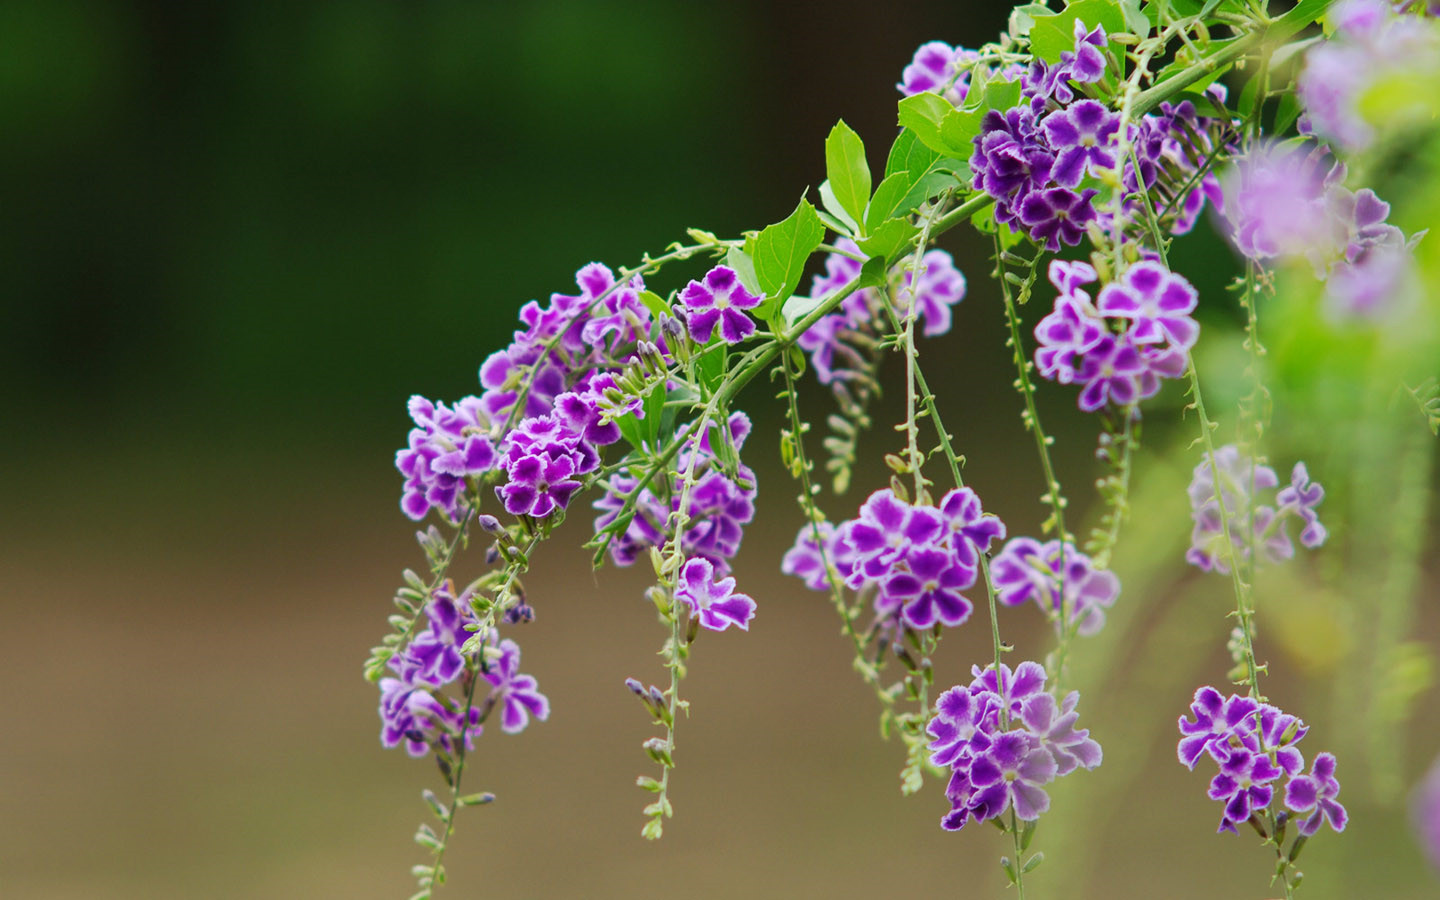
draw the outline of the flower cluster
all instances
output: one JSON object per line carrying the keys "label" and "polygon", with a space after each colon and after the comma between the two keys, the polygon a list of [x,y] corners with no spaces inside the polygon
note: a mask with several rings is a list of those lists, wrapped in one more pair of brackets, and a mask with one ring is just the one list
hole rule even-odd
{"label": "flower cluster", "polygon": [[971,76],[970,68],[980,56],[976,51],[951,46],[941,41],[931,41],[917,48],[911,63],[903,70],[901,81],[895,87],[907,97],[926,92],[941,94],[954,105],[958,106],[963,103],[967,95]]}
{"label": "flower cluster", "polygon": [[1209,796],[1225,805],[1218,831],[1234,831],[1271,806],[1279,778],[1286,777],[1282,801],[1298,821],[1297,830],[1305,837],[1313,836],[1326,821],[1337,831],[1344,831],[1348,815],[1336,798],[1341,787],[1334,776],[1336,761],[1331,753],[1318,753],[1308,774],[1304,774],[1305,760],[1296,746],[1309,732],[1303,721],[1273,706],[1239,695],[1226,696],[1209,686],[1198,689],[1190,709],[1193,719],[1179,718],[1180,741],[1176,750],[1180,762],[1192,771],[1202,755],[1208,754],[1219,770],[1210,783]]}
{"label": "flower cluster", "polygon": [[1058,292],[1052,312],[1037,322],[1035,362],[1041,375],[1062,384],[1075,383],[1083,385],[1078,401],[1081,409],[1094,412],[1108,403],[1126,407],[1157,393],[1162,379],[1180,377],[1186,369],[1188,352],[1198,337],[1198,325],[1190,315],[1197,303],[1197,293],[1185,278],[1148,259],[1131,265],[1118,279],[1102,287],[1093,303],[1086,286],[1097,280],[1096,270],[1086,263],[1053,260],[1047,275]]}
{"label": "flower cluster", "polygon": [[[1274,494],[1273,503],[1261,503],[1261,493],[1280,485],[1275,470],[1241,454],[1235,444],[1216,448],[1213,468],[1208,456],[1195,467],[1188,491],[1193,521],[1191,544],[1185,559],[1206,572],[1214,570],[1228,574],[1231,557],[1248,561],[1253,547],[1273,564],[1294,556],[1294,546],[1287,525],[1291,518],[1301,521],[1300,543],[1311,550],[1323,544],[1328,534],[1315,509],[1324,498],[1323,486],[1311,481],[1305,463],[1297,462],[1292,470],[1290,484]],[[1225,553],[1225,533],[1228,529],[1233,551]],[[1226,513],[1223,521],[1220,512],[1222,501]]]}
{"label": "flower cluster", "polygon": [[[601,513],[594,522],[597,534],[615,523],[626,507],[628,498],[634,493],[634,513],[625,530],[608,544],[611,558],[619,566],[630,566],[651,548],[664,546],[672,518],[681,512],[681,498],[689,496],[682,517],[687,524],[680,538],[681,551],[689,560],[702,559],[709,562],[715,571],[723,575],[730,571],[730,560],[738,553],[745,526],[754,519],[757,482],[753,470],[739,462],[729,472],[716,455],[713,441],[728,439],[713,427],[697,441],[689,441],[679,454],[673,471],[664,482],[640,488],[641,476],[624,469],[603,481],[604,492],[593,504]],[[733,413],[727,427],[729,448],[738,454],[751,430],[750,420],[742,413]],[[687,494],[682,473],[690,470],[694,482]]]}
{"label": "flower cluster", "polygon": [[1407,240],[1401,229],[1387,222],[1391,207],[1368,188],[1353,192],[1344,185],[1347,167],[1334,161],[1324,147],[1303,145],[1295,147],[1261,146],[1239,159],[1224,179],[1226,217],[1231,227],[1231,240],[1240,253],[1257,262],[1302,260],[1309,263],[1318,278],[1326,279],[1329,311],[1338,318],[1376,318],[1399,308],[1414,295],[1411,250],[1424,232]]}
{"label": "flower cluster", "polygon": [[815,540],[814,528],[805,525],[782,562],[782,571],[802,578],[810,589],[823,590],[828,587],[826,559],[849,588],[874,595],[873,606],[880,623],[922,630],[940,623],[951,627],[965,622],[973,610],[973,603],[962,594],[976,583],[981,554],[986,553],[993,541],[1004,538],[1006,528],[996,516],[983,512],[978,496],[966,487],[948,492],[937,507],[906,503],[888,489],[873,493],[860,508],[858,517],[833,528],[827,524],[819,526],[823,548]]}
{"label": "flower cluster", "polygon": [[[864,288],[843,299],[837,311],[825,315],[800,336],[797,344],[808,353],[818,380],[824,385],[851,380],[869,367],[860,345],[871,346],[873,339],[891,326],[884,312],[885,300],[875,288]],[[948,333],[952,323],[952,307],[965,297],[966,278],[955,266],[952,256],[944,250],[931,249],[921,257],[919,291],[912,290],[913,267],[906,262],[891,272],[897,316],[909,314],[913,301],[921,333],[930,338]],[[825,258],[825,272],[815,275],[810,295],[818,300],[839,291],[859,276],[866,256],[849,237],[836,240],[837,250]]]}
{"label": "flower cluster", "polygon": [[[1304,69],[1298,78],[1295,91],[1306,113],[1306,123],[1314,132],[1350,152],[1366,150],[1377,137],[1373,123],[1365,114],[1363,102],[1374,90],[1405,85],[1433,84],[1440,75],[1440,34],[1419,16],[1397,13],[1397,4],[1380,0],[1343,0],[1330,10],[1330,20],[1335,29],[1334,36],[1307,52]],[[1393,119],[1399,111],[1393,105],[1387,111]],[[1434,98],[1418,97],[1421,104]]]}
{"label": "flower cluster", "polygon": [[1007,542],[991,564],[991,573],[998,601],[1010,606],[1018,606],[1033,600],[1063,633],[1073,628],[1077,634],[1092,635],[1104,626],[1106,609],[1113,605],[1120,591],[1119,579],[1112,571],[1096,568],[1090,557],[1076,549],[1072,543],[1053,540],[1043,543],[1027,537],[1018,537]]}
{"label": "flower cluster", "polygon": [[1079,768],[1093,769],[1102,762],[1102,750],[1085,729],[1076,730],[1078,692],[1072,692],[1058,702],[1053,694],[1045,690],[1046,672],[1037,662],[1023,662],[1012,672],[1008,666],[971,670],[975,678],[969,686],[954,686],[939,696],[928,729],[932,764],[952,770],[946,790],[952,809],[940,822],[946,830],[959,830],[971,820],[979,822],[997,818],[1012,808],[1021,821],[1033,821],[1049,808],[1049,797],[1043,786]]}
{"label": "flower cluster", "polygon": [[542,721],[549,717],[549,702],[538,690],[534,677],[518,673],[520,650],[513,640],[501,640],[492,629],[477,651],[482,675],[492,687],[484,704],[467,704],[443,694],[443,688],[467,676],[463,648],[479,623],[471,608],[471,592],[455,595],[453,587],[447,580],[436,589],[426,607],[427,626],[387,663],[395,676],[380,679],[381,743],[388,748],[403,743],[411,756],[423,756],[434,747],[448,754],[455,751],[454,738],[463,737],[467,751],[482,730],[482,723],[490,709],[500,704],[502,729],[509,734],[523,730],[531,716]]}
{"label": "flower cluster", "polygon": [[[1094,201],[1103,172],[1118,174],[1128,193],[1146,193],[1155,207],[1150,211],[1176,234],[1190,230],[1208,199],[1218,200],[1218,185],[1212,174],[1193,179],[1221,143],[1231,123],[1199,115],[1192,102],[1162,103],[1159,109],[1130,124],[1124,136],[1120,135],[1121,116],[1096,99],[1077,99],[1076,85],[1099,82],[1108,67],[1106,34],[1100,26],[1089,30],[1078,18],[1074,24],[1074,47],[1053,66],[1039,60],[1009,78],[1020,80],[1022,103],[1008,110],[989,110],[983,118],[970,161],[974,187],[995,198],[995,220],[1028,234],[1036,243],[1051,251],[1080,243],[1089,225],[1103,218]],[[1127,217],[1138,216],[1133,201],[1124,205]],[[1127,146],[1134,158],[1121,158]]]}

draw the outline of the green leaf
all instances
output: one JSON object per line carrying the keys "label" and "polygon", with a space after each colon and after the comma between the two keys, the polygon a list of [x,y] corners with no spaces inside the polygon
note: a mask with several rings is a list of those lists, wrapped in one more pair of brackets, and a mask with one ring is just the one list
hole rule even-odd
{"label": "green leaf", "polygon": [[826,169],[830,187],[841,206],[857,224],[863,220],[871,192],[872,181],[862,140],[842,119],[832,129],[825,142]]}
{"label": "green leaf", "polygon": [[1128,29],[1131,33],[1142,37],[1148,35],[1152,24],[1140,7],[1140,0],[1121,0],[1120,4],[1122,13]]}
{"label": "green leaf", "polygon": [[621,432],[622,437],[634,448],[639,449],[643,446],[643,436],[639,419],[635,413],[630,412],[613,420]]}
{"label": "green leaf", "polygon": [[[901,200],[906,196],[911,186],[908,171],[901,171],[887,176],[877,187],[865,213],[865,223],[868,229],[872,229],[894,216]],[[903,215],[908,210],[901,210],[899,214]]]}
{"label": "green leaf", "polygon": [[873,230],[871,236],[857,241],[857,245],[868,256],[884,260],[888,260],[908,244],[918,231],[917,227],[907,219],[889,219]]}
{"label": "green leaf", "polygon": [[959,159],[936,152],[920,141],[912,131],[908,129],[902,131],[892,147],[887,165],[887,176],[903,171],[909,183],[909,190],[891,211],[894,216],[907,214],[944,190],[959,184],[961,180],[968,177],[968,165]]}
{"label": "green leaf", "polygon": [[1300,0],[1295,7],[1282,16],[1271,26],[1269,34],[1272,38],[1282,40],[1319,20],[1328,10],[1334,0]]}
{"label": "green leaf", "polygon": [[827,180],[822,182],[818,189],[822,207],[818,214],[827,227],[842,234],[853,235],[862,230],[859,224],[842,205],[836,196],[831,182]]}
{"label": "green leaf", "polygon": [[1012,36],[1018,38],[1028,36],[1037,16],[1043,16],[1051,14],[1053,10],[1041,3],[1029,3],[1017,7],[1011,11],[1007,32]]}
{"label": "green leaf", "polygon": [[952,155],[953,151],[945,144],[940,134],[940,125],[946,115],[955,109],[948,101],[936,94],[929,92],[925,92],[901,99],[898,105],[898,114],[899,124],[910,131],[926,146],[943,155]]}
{"label": "green leaf", "polygon": [[705,388],[707,392],[713,392],[719,385],[723,379],[725,364],[725,346],[722,342],[716,341],[700,354],[696,360],[696,371],[701,383]]}
{"label": "green leaf", "polygon": [[671,314],[672,310],[669,304],[665,299],[650,291],[646,290],[639,293],[639,298],[644,306],[653,314],[657,316]]}
{"label": "green leaf", "polygon": [[[1019,104],[1022,87],[1020,79],[1007,81],[994,81],[987,84],[984,90],[984,105],[985,109],[1007,110]],[[968,139],[962,148],[968,152],[970,148]]]}
{"label": "green leaf", "polygon": [[[793,294],[801,279],[806,261],[824,238],[825,228],[812,205],[803,197],[794,212],[781,222],[768,226],[747,243],[747,249],[755,265],[755,272],[760,287],[774,306]],[[761,319],[768,319],[770,315],[760,312]]]}
{"label": "green leaf", "polygon": [[1287,92],[1281,96],[1276,114],[1276,118],[1273,126],[1272,133],[1278,135],[1284,134],[1297,119],[1300,112],[1300,107],[1296,95],[1292,92]]}
{"label": "green leaf", "polygon": [[1059,62],[1061,53],[1074,50],[1074,22],[1079,18],[1089,29],[1098,24],[1103,26],[1106,33],[1123,32],[1128,30],[1125,14],[1114,0],[1079,0],[1053,16],[1036,16],[1030,34],[1031,51],[1034,55],[1052,63]]}

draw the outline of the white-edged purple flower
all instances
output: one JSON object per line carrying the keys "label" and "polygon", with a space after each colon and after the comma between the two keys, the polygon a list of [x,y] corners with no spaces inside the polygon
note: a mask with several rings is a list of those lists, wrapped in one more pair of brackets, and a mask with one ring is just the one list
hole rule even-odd
{"label": "white-edged purple flower", "polygon": [[1100,765],[1103,759],[1102,747],[1089,736],[1089,730],[1074,728],[1079,716],[1075,710],[1079,699],[1079,691],[1071,691],[1060,704],[1050,692],[1032,695],[1022,704],[1021,721],[1025,728],[1057,762],[1056,776],[1064,776],[1078,768],[1093,769]]}
{"label": "white-edged purple flower", "polygon": [[1178,760],[1192,770],[1202,753],[1207,752],[1219,763],[1227,748],[1244,745],[1247,735],[1253,735],[1256,727],[1255,720],[1260,705],[1251,698],[1233,694],[1227,698],[1213,687],[1205,686],[1196,691],[1191,707],[1193,722],[1182,715],[1177,723],[1182,737],[1177,747]]}
{"label": "white-edged purple flower", "polygon": [[[1030,538],[1021,537],[1010,540],[990,565],[998,600],[1007,605],[1016,606],[1033,601],[1063,629],[1077,623],[1077,634],[1088,635],[1098,632],[1104,623],[1104,610],[1115,602],[1120,590],[1119,578],[1112,572],[1094,568],[1092,559],[1067,542],[1063,546],[1058,539],[1042,543]],[[1069,621],[1061,622],[1062,610],[1069,610]]]}
{"label": "white-edged purple flower", "polygon": [[955,686],[942,693],[935,701],[935,714],[927,725],[927,731],[932,739],[928,745],[931,752],[930,761],[936,766],[950,766],[963,757],[973,756],[975,752],[984,750],[993,738],[994,727],[991,721],[998,722],[999,698],[992,693],[972,690],[963,686]]}
{"label": "white-edged purple flower", "polygon": [[1341,786],[1335,778],[1336,758],[1328,752],[1320,752],[1314,759],[1310,774],[1292,777],[1285,788],[1284,802],[1289,809],[1297,813],[1310,813],[1308,817],[1301,818],[1297,826],[1299,833],[1308,837],[1315,834],[1323,823],[1328,822],[1336,832],[1344,832],[1348,819],[1347,810],[1336,800]]}
{"label": "white-edged purple flower", "polygon": [[1327,532],[1314,509],[1324,499],[1324,487],[1310,480],[1307,468],[1303,461],[1296,463],[1292,471],[1290,484],[1276,494],[1277,509],[1282,513],[1288,513],[1298,516],[1304,524],[1299,536],[1302,544],[1307,548],[1313,549],[1323,544],[1327,536]]}
{"label": "white-edged purple flower", "polygon": [[982,668],[979,664],[972,666],[971,691],[988,691],[1000,698],[1001,705],[1008,708],[1009,716],[1019,717],[1027,700],[1043,692],[1047,676],[1044,667],[1034,661],[1023,661],[1012,671],[1008,665],[1001,663],[997,672],[993,665]]}
{"label": "white-edged purple flower", "polygon": [[[643,279],[637,274],[623,287],[615,288],[616,280],[610,268],[600,263],[591,263],[577,272],[577,281],[589,313],[581,328],[581,338],[587,345],[604,347],[613,353],[622,345],[631,344],[646,337],[650,320],[649,311],[639,299],[639,292],[645,290]],[[594,302],[607,291],[611,291],[598,305]]]}
{"label": "white-edged purple flower", "polygon": [[1041,124],[1052,149],[1058,151],[1050,177],[1061,186],[1072,188],[1078,186],[1087,171],[1116,168],[1116,163],[1113,148],[1119,127],[1119,116],[1097,101],[1086,99],[1050,113]]}
{"label": "white-edged purple flower", "polygon": [[680,294],[680,299],[686,309],[689,333],[696,342],[703,345],[708,342],[718,327],[721,340],[728,344],[737,344],[755,332],[756,326],[744,310],[756,308],[760,303],[760,298],[750,293],[740,281],[738,273],[728,266],[721,265],[713,268],[700,280],[691,280]]}
{"label": "white-edged purple flower", "polygon": [[[826,560],[832,556],[831,549],[835,536],[835,528],[829,522],[821,522],[814,525],[803,525],[797,534],[795,544],[784,555],[781,566],[781,573],[801,578],[808,589],[815,591],[827,591],[830,586]],[[817,529],[819,537],[818,543],[816,537]]]}
{"label": "white-edged purple flower", "polygon": [[1087,352],[1083,362],[1075,376],[1076,381],[1085,382],[1078,400],[1080,408],[1087,412],[1093,412],[1105,406],[1107,402],[1126,407],[1140,399],[1140,376],[1149,369],[1135,346],[1124,336],[1119,337],[1106,333]]}
{"label": "white-edged purple flower", "polygon": [[1005,525],[996,515],[984,512],[979,496],[969,487],[954,488],[942,498],[938,508],[946,530],[949,534],[948,544],[958,560],[970,567],[977,566],[979,555],[988,552],[993,541],[1005,539],[1006,533]]}
{"label": "white-edged purple flower", "polygon": [[891,489],[874,492],[860,508],[858,517],[848,529],[847,540],[854,551],[856,563],[849,581],[851,588],[860,588],[867,579],[879,580],[889,575],[892,564],[911,546],[929,543],[939,538],[945,524],[935,508],[914,506],[897,498]]}
{"label": "white-edged purple flower", "polygon": [[408,410],[417,427],[410,429],[406,448],[396,453],[396,467],[405,478],[401,501],[401,509],[411,520],[420,521],[432,509],[437,509],[452,522],[458,521],[460,498],[466,490],[466,479],[480,476],[496,467],[498,455],[488,436],[489,424],[478,397],[466,397],[452,407],[416,395],[409,399]]}
{"label": "white-edged purple flower", "polygon": [[898,609],[908,626],[918,630],[929,628],[938,621],[947,626],[955,626],[965,623],[973,610],[973,604],[959,592],[974,586],[977,570],[961,563],[950,549],[930,545],[909,548],[882,584],[876,603],[877,610],[884,614]]}
{"label": "white-edged purple flower", "polygon": [[1236,832],[1236,826],[1248,821],[1253,811],[1266,809],[1273,798],[1273,787],[1271,783],[1281,776],[1282,770],[1262,754],[1238,747],[1227,747],[1222,749],[1217,760],[1220,771],[1212,780],[1208,792],[1209,798],[1226,803],[1218,831]]}
{"label": "white-edged purple flower", "polygon": [[[455,749],[451,733],[463,734],[466,750],[473,749],[474,741],[482,732],[479,709],[471,707],[468,717],[444,704],[425,686],[418,686],[400,678],[384,677],[379,682],[380,695],[379,714],[382,721],[381,742],[384,748],[393,748],[403,743],[408,754],[416,758],[426,755],[434,745],[446,753]],[[397,668],[397,662],[393,657],[390,664],[392,669]]]}
{"label": "white-edged purple flower", "polygon": [[1073,22],[1074,50],[1061,52],[1061,65],[1067,69],[1071,80],[1081,83],[1092,83],[1100,80],[1103,76],[1106,64],[1105,57],[1100,48],[1107,46],[1108,40],[1102,26],[1098,24],[1092,29],[1088,31],[1083,20],[1078,18]]}
{"label": "white-edged purple flower", "polygon": [[977,820],[997,818],[1013,806],[1017,817],[1023,821],[1033,821],[1049,808],[1050,800],[1042,786],[1054,780],[1058,770],[1056,761],[1034,736],[1022,731],[1010,731],[1002,734],[984,751],[978,754],[969,768],[969,782],[974,793],[970,803],[971,812]]}
{"label": "white-edged purple flower", "polygon": [[[540,722],[548,719],[550,708],[548,699],[538,691],[538,684],[533,676],[519,673],[520,649],[513,640],[505,639],[498,642],[499,655],[487,665],[483,673],[501,707],[501,727],[504,732],[514,734],[524,730],[532,716]],[[493,631],[489,642],[494,643],[497,636]]]}
{"label": "white-edged purple flower", "polygon": [[1188,280],[1157,262],[1143,261],[1131,266],[1120,279],[1105,286],[1098,295],[1097,306],[1101,315],[1131,320],[1128,338],[1135,344],[1167,343],[1182,350],[1189,350],[1198,338],[1199,326],[1190,314],[1198,303],[1198,294]]}
{"label": "white-edged purple flower", "polygon": [[1086,226],[1098,217],[1092,201],[1097,191],[1091,188],[1078,193],[1063,187],[1029,191],[1018,203],[1018,218],[1034,241],[1052,252],[1058,251],[1062,245],[1073,246],[1080,243],[1086,232]]}
{"label": "white-edged purple flower", "polygon": [[545,518],[557,510],[565,508],[571,498],[581,487],[581,482],[575,479],[575,462],[568,456],[522,455],[508,466],[509,482],[495,489],[506,510],[513,515],[524,515],[536,518]]}
{"label": "white-edged purple flower", "polygon": [[459,649],[471,635],[463,627],[474,620],[469,605],[471,595],[468,591],[458,598],[453,595],[453,584],[447,580],[436,589],[426,607],[427,628],[415,636],[402,652],[396,655],[396,672],[408,683],[440,688],[456,680],[464,669],[464,659]]}
{"label": "white-edged purple flower", "polygon": [[728,576],[716,581],[713,564],[704,557],[688,559],[681,569],[679,583],[675,596],[677,601],[686,605],[702,626],[720,632],[733,625],[746,631],[756,609],[756,602],[746,594],[735,592],[736,580]]}

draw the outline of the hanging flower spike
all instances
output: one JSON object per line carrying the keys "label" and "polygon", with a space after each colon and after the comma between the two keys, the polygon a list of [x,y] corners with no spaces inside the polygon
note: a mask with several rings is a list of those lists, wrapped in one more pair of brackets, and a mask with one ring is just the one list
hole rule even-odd
{"label": "hanging flower spike", "polygon": [[680,572],[680,585],[675,594],[676,600],[685,604],[705,628],[720,632],[733,625],[746,631],[756,609],[756,603],[750,596],[733,591],[737,582],[731,576],[714,582],[714,569],[709,559],[693,558],[686,562]]}
{"label": "hanging flower spike", "polygon": [[737,271],[727,266],[722,265],[714,268],[700,281],[691,280],[679,296],[687,311],[687,323],[691,337],[699,344],[708,343],[718,324],[721,339],[728,344],[737,344],[755,332],[755,323],[741,310],[752,309],[759,305],[760,298],[750,293],[741,283]]}
{"label": "hanging flower spike", "polygon": [[1100,292],[1097,303],[1101,315],[1132,320],[1128,335],[1135,345],[1167,343],[1181,350],[1189,350],[1198,338],[1199,326],[1190,315],[1197,305],[1198,294],[1184,277],[1168,270],[1159,263],[1146,261],[1131,266],[1120,280],[1106,285]]}
{"label": "hanging flower spike", "polygon": [[[492,662],[484,672],[484,677],[492,686],[502,705],[501,727],[504,732],[514,734],[524,730],[532,716],[539,721],[547,721],[550,711],[549,700],[539,692],[536,679],[532,676],[519,673],[520,649],[512,639],[498,641],[499,657]],[[489,639],[494,640],[497,636],[493,630]]]}
{"label": "hanging flower spike", "polygon": [[1042,122],[1042,127],[1052,147],[1059,151],[1051,173],[1052,179],[1061,186],[1073,188],[1079,185],[1087,171],[1108,170],[1116,168],[1113,146],[1119,127],[1119,116],[1097,101],[1082,100],[1065,109],[1053,111]]}

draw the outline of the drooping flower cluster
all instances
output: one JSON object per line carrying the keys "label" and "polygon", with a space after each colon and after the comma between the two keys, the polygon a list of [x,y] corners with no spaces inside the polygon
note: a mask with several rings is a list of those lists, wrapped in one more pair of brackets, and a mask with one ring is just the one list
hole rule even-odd
{"label": "drooping flower cluster", "polygon": [[[1216,448],[1213,468],[1207,455],[1195,468],[1188,491],[1193,521],[1191,544],[1185,559],[1204,571],[1229,572],[1232,553],[1225,550],[1225,534],[1227,525],[1235,559],[1249,560],[1252,548],[1273,564],[1292,558],[1295,550],[1288,528],[1290,518],[1301,521],[1300,543],[1311,550],[1322,545],[1328,534],[1315,509],[1324,498],[1323,486],[1311,481],[1305,463],[1297,462],[1292,470],[1290,484],[1274,494],[1273,503],[1262,503],[1262,493],[1280,485],[1275,470],[1241,454],[1235,444]],[[1220,511],[1222,501],[1226,516],[1222,519]],[[1218,469],[1219,494],[1216,489]]]}
{"label": "drooping flower cluster", "polygon": [[[1440,33],[1422,17],[1397,11],[1399,4],[1377,0],[1343,0],[1331,9],[1329,19],[1335,29],[1332,37],[1308,51],[1296,85],[1297,95],[1306,113],[1306,125],[1316,133],[1351,153],[1367,149],[1376,138],[1375,120],[1379,114],[1392,121],[1407,115],[1412,109],[1423,114],[1434,99],[1409,88],[1413,85],[1432,85],[1440,74]],[[1383,113],[1367,115],[1364,103],[1374,92],[1389,89]]]}
{"label": "drooping flower cluster", "polygon": [[396,453],[396,466],[404,478],[401,502],[402,511],[414,521],[421,520],[434,508],[452,522],[457,522],[467,479],[481,476],[495,467],[499,455],[489,436],[489,428],[480,397],[466,397],[451,407],[417,396],[410,397],[408,410],[416,426],[409,433],[407,447]]}
{"label": "drooping flower cluster", "polygon": [[1013,671],[1002,663],[998,669],[974,667],[971,685],[953,687],[939,696],[928,729],[932,764],[952,770],[946,791],[952,809],[940,822],[946,830],[959,830],[971,820],[979,822],[997,818],[1013,807],[1018,819],[1032,822],[1050,807],[1044,785],[1079,768],[1092,769],[1102,762],[1102,750],[1085,729],[1076,729],[1078,692],[1071,692],[1061,702],[1045,689],[1046,672],[1037,662],[1023,662]]}
{"label": "drooping flower cluster", "polygon": [[[1218,146],[1226,144],[1230,123],[1198,114],[1192,102],[1162,103],[1158,109],[1129,124],[1124,143],[1134,152],[1121,160],[1121,116],[1100,102],[1078,97],[1074,86],[1100,81],[1109,65],[1107,36],[1100,26],[1090,29],[1078,18],[1074,24],[1074,47],[1054,66],[1038,59],[1022,72],[997,77],[1020,81],[1022,103],[1007,110],[991,110],[984,115],[970,162],[974,187],[995,198],[995,220],[1028,234],[1036,243],[1051,251],[1080,243],[1089,225],[1105,218],[1095,204],[1102,173],[1117,173],[1130,194],[1146,193],[1161,224],[1177,234],[1189,231],[1208,199],[1219,201],[1218,186],[1212,174],[1193,179]],[[1128,218],[1144,221],[1133,200],[1123,206]]]}
{"label": "drooping flower cluster", "polygon": [[987,552],[992,542],[1005,536],[1005,527],[996,516],[983,512],[977,494],[965,487],[947,493],[938,507],[911,504],[900,499],[889,489],[876,492],[861,505],[858,517],[835,527],[819,526],[824,548],[816,543],[812,526],[804,526],[782,562],[782,571],[802,578],[812,590],[828,589],[827,559],[848,588],[871,595],[879,623],[922,630],[939,623],[949,626],[960,625],[970,617],[974,605],[962,593],[975,585],[981,554]]}
{"label": "drooping flower cluster", "polygon": [[1317,278],[1326,279],[1328,311],[1337,318],[1376,318],[1395,311],[1414,298],[1413,260],[1410,251],[1424,232],[1407,239],[1400,229],[1386,221],[1391,207],[1368,188],[1353,192],[1345,186],[1346,166],[1334,161],[1324,147],[1303,145],[1294,147],[1260,146],[1238,160],[1225,177],[1226,217],[1232,227],[1231,240],[1241,254],[1255,261],[1308,261]]}
{"label": "drooping flower cluster", "polygon": [[1180,741],[1176,750],[1180,762],[1192,771],[1202,755],[1209,755],[1219,770],[1212,780],[1207,795],[1225,805],[1218,831],[1236,832],[1238,827],[1271,807],[1279,779],[1286,778],[1282,802],[1298,821],[1297,829],[1302,836],[1311,837],[1327,821],[1336,832],[1344,830],[1348,817],[1345,808],[1336,800],[1340,787],[1335,775],[1335,758],[1325,751],[1316,755],[1310,773],[1304,774],[1305,760],[1296,746],[1309,730],[1303,721],[1272,706],[1234,693],[1227,697],[1208,685],[1197,690],[1191,708],[1193,718],[1179,717]]}
{"label": "drooping flower cluster", "polygon": [[1043,543],[1027,537],[1018,537],[1007,542],[991,564],[991,573],[998,601],[1013,607],[1033,600],[1063,633],[1073,628],[1079,635],[1092,635],[1104,626],[1106,609],[1113,605],[1120,591],[1119,579],[1113,572],[1095,567],[1091,558],[1074,547],[1073,543],[1051,540]]}
{"label": "drooping flower cluster", "polygon": [[471,608],[471,595],[468,591],[456,596],[448,580],[436,589],[426,607],[427,625],[398,653],[387,661],[393,676],[380,679],[381,742],[386,748],[404,744],[410,756],[423,756],[434,748],[449,754],[455,751],[454,737],[463,736],[467,751],[481,732],[485,711],[499,704],[502,712],[501,723],[503,731],[514,734],[524,729],[531,716],[542,721],[549,717],[549,704],[533,677],[518,673],[520,649],[512,639],[501,640],[493,629],[478,650],[482,676],[491,684],[489,697],[472,705],[444,693],[443,689],[465,676],[466,662],[463,649],[478,621]]}
{"label": "drooping flower cluster", "polygon": [[743,537],[743,528],[754,519],[757,483],[754,471],[739,461],[730,471],[722,464],[713,444],[725,439],[736,458],[752,428],[749,418],[742,413],[733,413],[728,423],[728,439],[713,427],[697,441],[691,440],[680,452],[668,481],[639,488],[641,477],[625,469],[603,481],[604,492],[593,504],[601,513],[595,520],[596,533],[612,525],[625,509],[628,496],[635,493],[634,516],[623,532],[609,543],[610,556],[617,565],[630,566],[651,548],[665,545],[672,515],[680,511],[681,498],[685,495],[682,472],[691,471],[695,482],[689,491],[683,519],[688,523],[679,540],[682,552],[689,560],[702,559],[709,562],[717,574],[726,575]]}
{"label": "drooping flower cluster", "polygon": [[[888,331],[892,325],[884,311],[884,301],[876,288],[864,288],[843,299],[837,311],[825,315],[800,336],[797,344],[810,355],[811,364],[821,384],[849,381],[869,370],[868,358],[861,346],[872,346],[874,337]],[[921,256],[919,292],[912,290],[913,268],[908,262],[898,266],[891,273],[897,317],[908,315],[913,300],[920,332],[931,338],[950,332],[953,306],[965,298],[966,278],[955,266],[950,253],[934,248]],[[831,252],[825,259],[825,272],[816,275],[812,283],[811,297],[818,299],[832,295],[859,276],[866,256],[850,238],[840,238],[835,242],[839,252]]]}
{"label": "drooping flower cluster", "polygon": [[1083,385],[1078,401],[1081,409],[1094,412],[1108,403],[1126,407],[1157,393],[1162,379],[1180,377],[1186,369],[1188,352],[1198,337],[1198,325],[1190,315],[1197,303],[1197,293],[1184,277],[1151,260],[1132,264],[1118,279],[1102,287],[1093,303],[1086,286],[1097,280],[1095,269],[1086,263],[1053,260],[1047,275],[1058,292],[1052,312],[1037,322],[1035,362],[1041,375],[1062,384],[1077,383]]}

